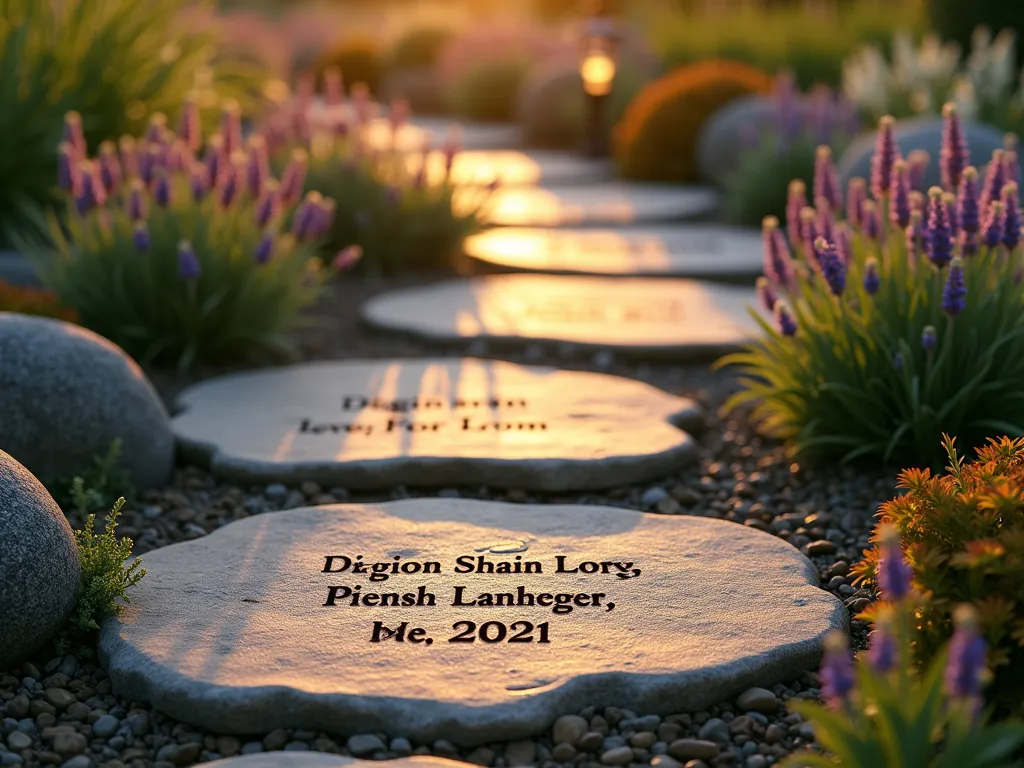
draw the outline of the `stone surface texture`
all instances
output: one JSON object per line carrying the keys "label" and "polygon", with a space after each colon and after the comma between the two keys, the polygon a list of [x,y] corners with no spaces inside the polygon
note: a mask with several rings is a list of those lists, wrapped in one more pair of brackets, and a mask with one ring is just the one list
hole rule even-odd
{"label": "stone surface texture", "polygon": [[[940,116],[897,120],[894,125],[894,138],[903,157],[907,157],[912,150],[923,149],[929,153],[930,159],[925,179],[926,187],[941,185],[939,158],[943,120]],[[876,135],[874,131],[861,136],[848,147],[839,160],[838,167],[842,188],[844,192],[851,177],[860,177],[870,180],[871,165]],[[970,152],[970,163],[982,171],[989,161],[994,150],[1004,146],[1004,134],[993,127],[984,124],[965,122],[962,127]]]}
{"label": "stone surface texture", "polygon": [[204,764],[209,768],[335,768],[339,766],[348,766],[352,768],[371,768],[376,765],[385,768],[465,768],[467,763],[433,757],[415,757],[378,761],[370,761],[358,760],[334,754],[314,752],[278,752],[262,753],[219,760]]}
{"label": "stone surface texture", "polygon": [[69,523],[56,503],[39,481],[22,465],[5,452],[0,451],[0,669],[15,665],[45,643],[60,629],[73,608],[80,582],[81,566],[76,543]]}
{"label": "stone surface texture", "polygon": [[517,227],[495,228],[470,237],[465,244],[465,253],[479,260],[516,270],[562,274],[701,277],[735,278],[757,276],[763,269],[761,234],[755,230],[700,223],[618,229],[521,228]]}
{"label": "stone surface texture", "polygon": [[122,439],[121,465],[129,471],[134,485],[139,489],[164,484],[172,472],[174,456],[174,441],[165,407],[139,366],[113,343],[77,325],[51,319],[0,312],[0,446],[43,480],[70,478],[93,466],[94,457],[106,454],[114,438]]}
{"label": "stone surface texture", "polygon": [[[496,191],[483,213],[486,224],[502,226],[566,226],[623,224],[679,220],[711,213],[718,205],[718,195],[711,187],[679,186],[612,181],[601,184],[563,186],[550,188],[536,187],[503,188]],[[457,209],[467,204],[477,205],[478,195],[468,192],[453,198]]]}
{"label": "stone surface texture", "polygon": [[668,474],[694,456],[694,441],[682,428],[695,428],[702,418],[696,404],[633,380],[603,374],[566,371],[494,361],[450,358],[417,360],[322,362],[230,375],[205,381],[181,393],[173,426],[183,453],[225,476],[248,481],[316,481],[324,485],[383,488],[398,485],[428,486],[472,484],[557,491],[611,486]]}
{"label": "stone surface texture", "polygon": [[[607,181],[614,174],[610,160],[590,159],[569,153],[547,150],[467,150],[456,155],[452,164],[450,179],[453,183],[485,186],[494,182],[503,187],[527,187],[539,184],[556,185],[574,185]],[[426,178],[432,183],[440,183],[446,176],[446,158],[443,150],[435,150],[427,156]],[[413,155],[408,160],[411,171],[418,172],[423,162],[422,155]]]}
{"label": "stone surface texture", "polygon": [[[770,686],[816,664],[823,636],[847,625],[845,606],[818,586],[815,566],[787,542],[748,527],[705,518],[645,514],[617,508],[576,505],[526,505],[451,499],[416,499],[372,505],[328,505],[258,515],[230,524],[205,537],[147,553],[147,572],[123,617],[106,621],[100,634],[100,657],[119,696],[147,702],[169,715],[223,733],[248,733],[295,727],[353,734],[381,732],[426,742],[441,738],[466,747],[531,734],[585,705],[618,707],[655,714],[698,709],[756,686]],[[571,613],[554,613],[551,607],[453,607],[456,585],[472,600],[484,592],[601,593],[601,606],[575,606]],[[550,643],[449,643],[463,619],[479,623],[525,621],[550,624]],[[397,574],[382,582],[349,572],[322,573],[327,554],[363,555],[366,562],[439,562],[438,573]],[[438,599],[435,606],[352,607],[347,601],[324,607],[331,586],[374,592],[415,593],[421,585]],[[457,557],[510,563],[517,556],[542,563],[543,572],[512,575],[453,572]],[[376,620],[390,627],[422,627],[433,644],[369,640]],[[571,570],[584,561],[623,563],[624,569],[586,575]],[[565,557],[566,572],[555,573],[556,557]]]}
{"label": "stone surface texture", "polygon": [[362,316],[371,326],[410,334],[436,342],[492,341],[498,343],[563,342],[579,346],[654,356],[676,358],[712,356],[735,349],[760,334],[747,308],[756,305],[753,289],[679,279],[509,274],[439,282],[378,294],[363,305]]}

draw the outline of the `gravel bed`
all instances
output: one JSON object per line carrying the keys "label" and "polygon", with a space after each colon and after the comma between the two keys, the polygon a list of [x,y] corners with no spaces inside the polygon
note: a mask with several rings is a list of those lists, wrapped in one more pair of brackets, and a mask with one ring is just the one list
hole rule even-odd
{"label": "gravel bed", "polygon": [[[307,730],[282,730],[241,738],[210,733],[156,713],[147,705],[113,696],[106,673],[93,661],[43,652],[26,664],[0,673],[0,767],[50,765],[68,768],[171,768],[238,754],[274,750],[315,750],[375,759],[431,754],[489,766],[624,766],[761,768],[814,741],[809,726],[785,708],[787,699],[818,697],[817,676],[811,672],[766,691],[757,688],[700,712],[657,716],[610,707],[565,714],[546,732],[531,739],[460,750],[444,740],[425,745],[377,734],[361,734],[348,738]],[[654,366],[618,361],[611,353],[583,354],[567,346],[533,346],[501,357],[517,362],[625,375],[701,402],[706,414],[698,461],[656,481],[597,492],[552,494],[469,486],[438,489],[393,488],[376,494],[321,487],[311,481],[294,487],[277,483],[246,487],[221,482],[199,467],[180,467],[171,486],[145,493],[124,508],[119,532],[132,537],[140,554],[171,543],[196,538],[230,522],[258,513],[307,505],[352,501],[380,501],[418,496],[464,497],[518,502],[602,504],[670,515],[683,514],[726,519],[769,532],[798,546],[816,564],[823,584],[857,614],[874,596],[849,584],[847,572],[865,549],[877,506],[895,493],[895,470],[866,472],[843,467],[807,468],[794,465],[780,445],[757,436],[741,413],[724,418],[718,410],[736,384],[728,373],[711,373],[706,366]],[[351,280],[335,289],[335,295],[312,316],[318,323],[300,334],[303,357],[319,359],[458,354],[408,340],[372,334],[358,325],[358,307],[368,295],[401,283]],[[168,403],[187,384],[226,369],[205,369],[189,377],[154,372],[153,381]],[[867,627],[853,621],[854,644],[863,648]],[[478,345],[461,353],[496,357],[493,351]]]}

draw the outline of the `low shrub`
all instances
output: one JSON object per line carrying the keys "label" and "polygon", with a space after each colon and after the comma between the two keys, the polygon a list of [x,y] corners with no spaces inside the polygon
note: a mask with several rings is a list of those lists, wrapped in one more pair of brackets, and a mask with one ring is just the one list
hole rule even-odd
{"label": "low shrub", "polygon": [[[965,51],[971,46],[971,31],[979,27],[984,27],[990,30],[1011,29],[1019,39],[1024,38],[1024,6],[1004,0],[974,0],[966,3],[959,0],[926,0],[926,15],[930,26],[945,40],[955,42]],[[1024,65],[1024,58],[1019,51],[1016,58],[1017,69]]]}
{"label": "low shrub", "polygon": [[382,55],[377,42],[371,37],[356,36],[344,39],[319,56],[316,60],[314,67],[318,83],[322,85],[324,81],[324,73],[333,68],[340,69],[344,82],[349,88],[360,83],[365,84],[373,94],[377,93],[381,86],[383,71]]}
{"label": "low shrub", "polygon": [[[753,417],[765,432],[787,440],[793,452],[811,461],[868,460],[932,465],[942,459],[936,448],[943,432],[970,446],[980,445],[993,431],[1024,435],[1024,401],[1018,389],[1024,373],[1024,291],[1018,270],[1021,232],[1016,152],[996,152],[982,183],[969,161],[960,123],[952,107],[946,110],[945,138],[941,161],[945,190],[934,186],[926,197],[912,189],[910,164],[898,158],[889,117],[881,122],[868,197],[862,178],[851,182],[846,221],[837,220],[842,204],[835,168],[827,156],[819,163],[811,192],[799,183],[792,186],[784,230],[774,218],[765,221],[765,281],[761,295],[766,309],[775,315],[776,325],[756,316],[764,334],[740,353],[725,357],[718,365],[736,364],[740,370],[742,389],[725,404],[728,411],[743,403],[754,403]],[[817,202],[807,207],[808,194]]]}
{"label": "low shrub", "polygon": [[438,60],[444,47],[455,33],[447,27],[419,27],[410,30],[396,40],[387,55],[387,64],[390,69],[407,69],[432,67]]}
{"label": "low shrub", "polygon": [[291,350],[285,333],[296,324],[300,310],[314,301],[328,272],[314,256],[329,225],[334,203],[312,192],[300,203],[305,163],[300,159],[287,169],[280,183],[271,178],[263,137],[252,137],[243,147],[239,111],[226,109],[223,130],[207,139],[201,162],[192,154],[202,143],[194,103],[185,106],[178,136],[168,129],[164,117],[156,115],[144,139],[122,138],[119,151],[109,142],[101,145],[98,159],[86,159],[85,144],[66,142],[62,147],[61,184],[68,198],[67,224],[52,220],[51,233],[57,253],[35,250],[45,284],[78,313],[82,324],[120,345],[143,363],[175,362],[188,369],[195,361],[240,357],[262,352]]}
{"label": "low shrub", "polygon": [[74,309],[63,305],[55,294],[48,290],[12,285],[0,280],[0,311],[56,318],[70,322],[77,322],[78,316]]}
{"label": "low shrub", "polygon": [[781,87],[773,95],[778,111],[773,125],[749,125],[753,141],[745,147],[734,148],[739,154],[738,166],[728,176],[724,186],[726,219],[732,223],[747,226],[758,226],[766,215],[784,219],[790,180],[800,180],[808,189],[812,185],[818,147],[827,145],[840,156],[856,131],[851,108],[841,100],[834,99],[827,89],[817,91],[812,98],[814,106],[810,111],[798,109],[796,103],[800,95]]}
{"label": "low shrub", "polygon": [[907,565],[901,560],[899,538],[884,530],[888,601],[878,609],[869,649],[854,663],[845,633],[837,632],[826,638],[820,674],[823,703],[791,700],[790,708],[813,725],[815,740],[824,753],[800,752],[781,762],[782,768],[880,768],[885,765],[913,768],[1019,768],[1019,751],[1024,745],[1024,723],[1013,719],[993,723],[989,714],[982,711],[982,691],[991,674],[985,663],[986,644],[979,632],[979,617],[970,605],[957,605],[955,626],[949,643],[936,651],[920,672],[910,664],[917,602],[907,579]]}
{"label": "low shrub", "polygon": [[[290,104],[272,121],[281,128],[275,137],[277,162],[280,167],[291,151],[308,152],[309,165],[304,188],[322,191],[336,203],[332,223],[324,235],[327,253],[355,244],[361,250],[360,270],[374,274],[450,267],[461,254],[463,240],[481,227],[480,213],[490,196],[491,188],[456,188],[446,175],[440,178],[429,169],[430,146],[419,152],[405,152],[393,139],[405,124],[407,106],[394,104],[389,112],[391,138],[371,131],[368,122],[358,116],[369,111],[357,106],[353,123],[339,111],[309,111],[299,102]],[[451,134],[442,149],[448,170],[459,149],[457,135]]]}
{"label": "low shrub", "polygon": [[520,89],[529,71],[531,62],[524,55],[517,54],[476,63],[454,79],[449,85],[450,101],[456,115],[467,119],[482,122],[506,122],[514,119]]}
{"label": "low shrub", "polygon": [[[914,587],[922,595],[912,619],[916,632],[914,650],[918,663],[926,663],[948,639],[954,628],[953,615],[958,604],[970,604],[976,609],[981,633],[988,642],[988,660],[995,674],[990,697],[1003,708],[1016,707],[1024,713],[1020,692],[1024,687],[1024,601],[1020,592],[1024,579],[1024,439],[990,439],[969,464],[959,455],[951,438],[942,440],[949,463],[944,474],[933,475],[929,469],[908,469],[901,473],[897,487],[904,493],[880,507],[879,516],[884,525],[893,526],[903,540]],[[853,570],[858,581],[877,586],[884,576],[885,544],[877,533],[874,547]]]}
{"label": "low shrub", "polygon": [[630,105],[615,130],[615,158],[622,176],[640,180],[685,182],[697,180],[698,174],[695,152],[700,129],[706,119],[717,109],[736,97],[753,93],[769,93],[772,86],[772,77],[741,63],[729,61],[709,61],[675,70],[647,85]]}

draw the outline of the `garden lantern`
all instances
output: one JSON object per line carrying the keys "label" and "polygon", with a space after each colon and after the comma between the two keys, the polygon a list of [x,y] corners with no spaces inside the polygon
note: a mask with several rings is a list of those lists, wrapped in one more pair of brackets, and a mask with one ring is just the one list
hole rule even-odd
{"label": "garden lantern", "polygon": [[607,154],[606,115],[606,104],[613,87],[617,65],[617,57],[620,38],[614,22],[605,12],[603,2],[596,0],[590,6],[580,41],[580,60],[579,69],[583,84],[587,107],[586,130],[586,151],[588,155],[599,157]]}

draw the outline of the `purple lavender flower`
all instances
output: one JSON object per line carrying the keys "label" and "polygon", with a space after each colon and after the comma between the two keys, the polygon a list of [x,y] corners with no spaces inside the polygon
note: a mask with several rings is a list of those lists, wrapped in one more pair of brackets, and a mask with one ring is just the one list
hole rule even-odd
{"label": "purple lavender flower", "polygon": [[144,222],[140,221],[136,223],[133,234],[133,244],[137,252],[141,253],[145,253],[149,251],[151,243],[149,232]]}
{"label": "purple lavender flower", "polygon": [[959,314],[965,309],[967,290],[965,285],[964,276],[963,262],[961,257],[954,257],[951,262],[943,292],[942,301],[942,310],[951,317]]}
{"label": "purple lavender flower", "polygon": [[151,116],[150,121],[145,137],[149,143],[162,145],[167,142],[167,119],[165,114],[157,112]]}
{"label": "purple lavender flower", "polygon": [[313,223],[312,230],[310,234],[311,240],[325,236],[329,231],[333,224],[336,207],[336,202],[332,199],[328,198],[320,201],[316,208],[315,214],[313,218]]}
{"label": "purple lavender flower", "polygon": [[120,160],[124,176],[127,178],[132,178],[139,175],[139,167],[137,149],[135,140],[132,136],[126,135],[119,140],[119,145]]}
{"label": "purple lavender flower", "polygon": [[194,152],[200,148],[202,141],[199,109],[197,104],[193,99],[189,98],[183,103],[179,121],[178,134],[179,138],[184,141],[187,147]]}
{"label": "purple lavender flower", "polygon": [[273,254],[274,244],[274,235],[270,232],[266,232],[262,237],[254,253],[254,259],[257,264],[264,265],[270,260]]}
{"label": "purple lavender flower", "polygon": [[802,212],[807,206],[806,187],[803,181],[797,179],[790,181],[788,186],[787,205],[786,209],[787,233],[790,244],[796,249],[804,243],[802,221]]}
{"label": "purple lavender flower", "polygon": [[362,247],[358,245],[350,245],[338,252],[333,259],[331,263],[332,268],[338,271],[346,271],[353,268],[359,261],[362,257],[363,253]]}
{"label": "purple lavender flower", "polygon": [[791,337],[795,335],[797,331],[797,324],[787,303],[782,300],[777,300],[774,306],[774,314],[777,325],[781,334],[787,337]]}
{"label": "purple lavender flower", "polygon": [[262,228],[266,227],[277,217],[280,212],[280,199],[279,190],[277,182],[271,179],[266,182],[263,192],[256,204],[256,217],[258,225]]}
{"label": "purple lavender flower", "polygon": [[250,196],[254,199],[258,198],[270,174],[269,160],[266,142],[263,136],[257,134],[250,137],[248,141],[248,152],[246,170],[246,188]]}
{"label": "purple lavender flower", "polygon": [[81,187],[81,181],[79,163],[80,161],[74,148],[70,143],[65,141],[60,144],[58,151],[58,185],[62,191],[77,195]]}
{"label": "purple lavender flower", "polygon": [[87,148],[82,125],[81,115],[76,111],[70,111],[65,114],[62,141],[67,143],[73,148],[78,160],[84,160],[87,155]]}
{"label": "purple lavender flower", "polygon": [[210,183],[206,165],[200,162],[193,162],[190,168],[189,175],[189,182],[194,202],[201,202],[206,196],[210,189]]}
{"label": "purple lavender flower", "polygon": [[224,149],[229,156],[235,152],[243,150],[242,134],[241,110],[237,101],[230,99],[224,103],[221,116],[221,131],[224,141]]}
{"label": "purple lavender flower", "polygon": [[119,186],[123,179],[122,171],[114,143],[110,141],[105,141],[100,145],[99,166],[100,179],[107,193],[111,195]]}
{"label": "purple lavender flower", "polygon": [[856,227],[861,226],[863,205],[867,198],[867,187],[866,182],[863,178],[855,177],[850,179],[848,186],[846,206],[846,220],[851,226]]}
{"label": "purple lavender flower", "polygon": [[219,193],[219,202],[222,207],[229,208],[237,200],[244,182],[245,162],[244,154],[236,151],[229,165],[225,166],[220,182]]}
{"label": "purple lavender flower", "polygon": [[306,240],[311,238],[315,230],[315,223],[318,207],[322,201],[322,197],[319,192],[311,191],[306,196],[298,207],[293,217],[291,231],[298,240]]}
{"label": "purple lavender flower", "polygon": [[1017,183],[1010,182],[1003,186],[1001,199],[1005,208],[1003,243],[1012,253],[1021,241],[1021,226],[1020,207]]}
{"label": "purple lavender flower", "polygon": [[[156,159],[159,152],[159,148],[151,148],[148,142],[144,140],[140,140],[136,146],[137,166],[138,176],[145,184],[148,187],[152,184]],[[156,154],[150,149],[157,149]]]}
{"label": "purple lavender flower", "polygon": [[903,354],[898,351],[893,354],[893,365],[898,374],[903,372],[905,363]]}
{"label": "purple lavender flower", "polygon": [[308,154],[303,149],[297,149],[293,151],[291,160],[283,172],[279,188],[279,192],[283,204],[287,206],[293,205],[301,199],[305,183],[305,179],[308,165]]}
{"label": "purple lavender flower", "polygon": [[867,200],[863,203],[862,210],[862,215],[861,228],[863,235],[871,240],[876,241],[881,240],[882,232],[881,217],[874,201]]}
{"label": "purple lavender flower", "polygon": [[157,173],[154,185],[153,197],[156,204],[162,208],[170,207],[172,194],[171,181],[169,176],[164,170]]}
{"label": "purple lavender flower", "polygon": [[222,182],[221,177],[228,163],[228,156],[225,150],[225,142],[220,134],[213,134],[208,140],[204,156],[204,162],[206,166],[208,179],[212,187],[218,187]]}
{"label": "purple lavender flower", "polygon": [[865,272],[863,280],[863,284],[866,291],[869,295],[874,296],[879,291],[881,283],[880,278],[877,259],[870,257],[865,261]]}
{"label": "purple lavender flower", "polygon": [[926,179],[927,169],[930,163],[930,154],[925,150],[919,149],[915,149],[908,154],[908,165],[910,186],[912,191],[917,191],[923,193],[926,191]]}
{"label": "purple lavender flower", "polygon": [[201,274],[201,266],[196,254],[192,246],[188,241],[183,240],[179,242],[178,251],[178,273],[181,280],[188,281],[193,281],[198,279]]}
{"label": "purple lavender flower", "polygon": [[912,210],[911,215],[910,222],[905,231],[906,237],[906,245],[908,260],[909,264],[913,267],[917,262],[920,255],[923,238],[923,216],[921,210]]}
{"label": "purple lavender flower", "polygon": [[959,188],[962,175],[965,168],[970,165],[970,157],[969,150],[954,103],[948,103],[943,106],[942,112],[944,119],[941,143],[940,156],[941,183],[944,189],[955,192]]}
{"label": "purple lavender flower", "polygon": [[1015,143],[1011,146],[1009,141],[1003,159],[1003,170],[1004,178],[1008,182],[1020,183],[1020,168],[1018,154]]}
{"label": "purple lavender flower", "polygon": [[76,211],[83,216],[95,208],[103,205],[106,200],[106,194],[100,181],[96,164],[90,161],[84,161],[79,165],[80,171],[81,183],[79,191],[75,198]]}
{"label": "purple lavender flower", "polygon": [[980,691],[986,666],[986,644],[978,629],[978,617],[976,611],[970,605],[960,605],[954,612],[955,629],[949,645],[949,655],[945,675],[946,691],[951,698],[968,702],[975,710],[981,705]]}
{"label": "purple lavender flower", "polygon": [[756,292],[762,304],[769,313],[773,313],[778,297],[774,290],[770,281],[767,277],[762,276],[757,279],[756,284]]}
{"label": "purple lavender flower", "polygon": [[948,264],[952,256],[953,240],[948,214],[947,206],[942,197],[942,190],[938,187],[932,187],[929,191],[929,216],[923,239],[923,243],[926,254],[935,266],[941,268]]}
{"label": "purple lavender flower", "polygon": [[1000,200],[995,200],[988,206],[988,215],[983,226],[981,233],[981,240],[987,248],[992,249],[1000,245],[1003,241],[1005,230],[1005,204]]}
{"label": "purple lavender flower", "polygon": [[831,242],[835,242],[836,238],[835,231],[835,220],[830,206],[825,198],[819,197],[816,201],[817,218],[816,221],[816,230],[817,236],[822,237]]}
{"label": "purple lavender flower", "polygon": [[146,219],[148,214],[147,207],[146,190],[141,180],[136,178],[131,182],[127,207],[127,214],[130,220],[138,222]]}
{"label": "purple lavender flower", "polygon": [[905,228],[909,223],[911,209],[909,197],[910,191],[909,167],[907,162],[901,159],[895,162],[892,167],[892,177],[890,184],[891,200],[889,210],[890,219],[898,227]]}
{"label": "purple lavender flower", "polygon": [[927,198],[925,194],[916,190],[912,190],[908,197],[911,211],[919,211],[923,214],[926,213],[927,205]]}
{"label": "purple lavender flower", "polygon": [[978,172],[973,166],[969,166],[962,172],[957,203],[957,216],[959,227],[966,235],[974,235],[978,233],[980,228],[980,214],[978,198]]}
{"label": "purple lavender flower", "polygon": [[954,233],[954,239],[960,228],[956,198],[952,193],[943,192],[942,199],[946,209],[947,220],[949,221],[951,233]]}
{"label": "purple lavender flower", "polygon": [[819,236],[814,243],[814,249],[822,274],[834,296],[840,297],[845,289],[846,285],[846,265],[840,257],[834,244],[827,241]]}
{"label": "purple lavender flower", "polygon": [[928,325],[923,328],[921,341],[922,347],[926,353],[932,353],[935,349],[938,343],[936,330],[933,325]]}
{"label": "purple lavender flower", "polygon": [[883,524],[879,529],[880,556],[878,561],[876,578],[884,600],[895,602],[901,600],[910,592],[911,587],[912,571],[904,559],[901,547],[899,534],[896,528],[890,524]]}
{"label": "purple lavender flower", "polygon": [[892,176],[892,167],[900,155],[894,139],[893,130],[893,117],[886,115],[879,120],[879,126],[872,163],[871,187],[876,199],[880,199],[888,194]]}
{"label": "purple lavender flower", "polygon": [[838,175],[832,157],[831,149],[827,146],[821,146],[816,150],[813,189],[815,200],[823,199],[832,211],[839,211],[842,207],[842,195],[839,185]]}
{"label": "purple lavender flower", "polygon": [[193,152],[183,140],[176,138],[169,145],[165,154],[167,169],[175,173],[180,172],[190,167],[194,160],[194,156]]}
{"label": "purple lavender flower", "polygon": [[1005,176],[1004,150],[998,149],[993,151],[991,159],[987,167],[981,193],[980,206],[982,213],[987,212],[991,203],[1000,199],[1002,189],[1006,181]]}
{"label": "purple lavender flower", "polygon": [[836,630],[825,637],[824,650],[820,672],[821,686],[821,694],[830,707],[837,708],[845,703],[855,687],[854,665],[845,633]]}
{"label": "purple lavender flower", "polygon": [[896,668],[898,657],[898,644],[893,632],[893,612],[888,606],[879,612],[876,618],[873,631],[870,636],[870,645],[868,651],[868,661],[876,673],[885,674]]}

